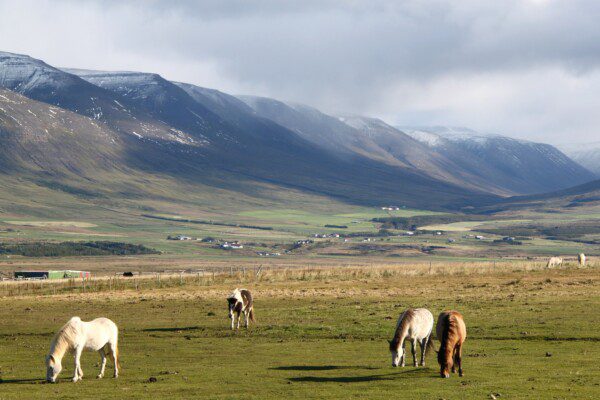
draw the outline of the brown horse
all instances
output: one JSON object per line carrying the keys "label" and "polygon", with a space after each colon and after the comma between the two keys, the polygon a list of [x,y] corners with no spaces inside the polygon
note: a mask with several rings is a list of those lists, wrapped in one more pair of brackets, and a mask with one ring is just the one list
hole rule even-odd
{"label": "brown horse", "polygon": [[440,373],[443,378],[449,378],[451,369],[453,374],[458,366],[459,376],[463,376],[462,363],[462,345],[466,338],[466,328],[463,317],[458,311],[443,311],[439,316],[436,327],[436,331],[437,337],[440,342],[440,347],[438,353],[438,362],[440,365]]}

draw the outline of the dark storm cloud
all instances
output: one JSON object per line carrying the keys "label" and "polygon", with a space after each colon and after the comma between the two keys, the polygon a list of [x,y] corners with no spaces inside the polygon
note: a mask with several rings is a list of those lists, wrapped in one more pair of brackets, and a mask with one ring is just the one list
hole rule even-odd
{"label": "dark storm cloud", "polygon": [[27,53],[54,64],[88,68],[129,69],[158,72],[170,78],[213,87],[236,93],[252,93],[307,103],[326,109],[382,116],[391,122],[414,124],[456,124],[539,139],[559,141],[568,133],[583,141],[592,138],[600,121],[594,111],[600,99],[600,27],[600,3],[593,1],[343,1],[141,1],[137,2],[105,1],[5,2],[0,1],[0,46],[5,50]]}

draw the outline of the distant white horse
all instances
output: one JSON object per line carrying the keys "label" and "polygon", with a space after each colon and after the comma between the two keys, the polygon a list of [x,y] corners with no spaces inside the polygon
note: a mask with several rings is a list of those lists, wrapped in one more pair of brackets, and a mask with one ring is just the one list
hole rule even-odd
{"label": "distant white horse", "polygon": [[585,266],[586,262],[586,257],[584,253],[580,253],[579,255],[578,253],[578,261],[580,266],[583,267]]}
{"label": "distant white horse", "polygon": [[47,372],[46,377],[47,381],[53,383],[55,382],[62,369],[62,359],[67,351],[73,352],[75,357],[75,370],[73,380],[74,383],[83,378],[83,373],[81,368],[80,359],[83,349],[98,351],[101,357],[101,368],[100,373],[96,378],[103,378],[106,364],[106,356],[111,357],[114,363],[114,378],[118,377],[119,364],[118,359],[118,329],[114,322],[106,318],[98,318],[90,322],[84,322],[78,317],[73,317],[59,330],[52,340],[49,353],[46,359]]}
{"label": "distant white horse", "polygon": [[421,347],[421,366],[425,366],[425,357],[427,349],[433,348],[433,344],[431,336],[434,320],[432,313],[428,310],[423,308],[418,308],[414,309],[408,309],[401,314],[398,321],[394,337],[389,343],[389,347],[392,357],[392,366],[397,367],[398,365],[405,366],[405,357],[404,344],[405,340],[409,340],[411,344],[411,349],[414,366],[417,367],[416,349],[418,341]]}
{"label": "distant white horse", "polygon": [[562,265],[563,261],[563,259],[559,257],[551,257],[548,262],[547,264],[547,268],[549,268]]}
{"label": "distant white horse", "polygon": [[233,331],[235,324],[235,317],[237,313],[237,329],[239,329],[241,312],[243,313],[245,318],[245,327],[248,328],[250,319],[254,323],[253,297],[248,289],[238,289],[236,288],[231,295],[227,298],[229,311],[229,317],[231,320],[231,328]]}

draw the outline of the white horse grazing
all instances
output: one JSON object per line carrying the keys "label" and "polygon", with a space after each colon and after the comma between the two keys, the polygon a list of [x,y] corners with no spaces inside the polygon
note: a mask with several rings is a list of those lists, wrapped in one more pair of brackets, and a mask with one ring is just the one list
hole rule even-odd
{"label": "white horse grazing", "polygon": [[80,359],[83,349],[98,351],[101,357],[101,368],[100,373],[96,378],[103,378],[106,364],[106,356],[111,357],[114,364],[114,378],[118,377],[119,364],[118,359],[118,329],[114,322],[106,318],[98,318],[90,322],[84,322],[78,317],[73,317],[59,330],[52,340],[49,353],[46,359],[47,372],[46,377],[47,381],[53,383],[55,382],[62,369],[62,359],[67,351],[73,352],[75,359],[75,370],[73,380],[74,383],[83,378],[83,373],[81,368]]}
{"label": "white horse grazing", "polygon": [[392,366],[397,367],[398,365],[405,366],[405,357],[404,344],[405,340],[409,340],[411,344],[411,350],[413,358],[414,366],[417,367],[416,349],[418,341],[421,347],[421,366],[425,366],[425,357],[427,349],[433,348],[433,344],[431,336],[434,320],[432,313],[428,310],[423,308],[417,308],[415,309],[408,309],[402,313],[399,318],[393,340],[389,341],[389,346],[392,357]]}
{"label": "white horse grazing", "polygon": [[580,266],[583,267],[585,266],[586,262],[586,257],[584,253],[580,253],[579,255],[578,253],[578,261]]}
{"label": "white horse grazing", "polygon": [[238,289],[236,288],[231,295],[227,298],[229,311],[229,317],[231,320],[231,328],[233,331],[235,324],[235,314],[237,314],[237,329],[239,329],[241,312],[243,312],[245,319],[245,327],[248,328],[250,319],[254,323],[253,297],[248,289]]}
{"label": "white horse grazing", "polygon": [[548,262],[547,264],[547,268],[549,268],[562,265],[563,261],[563,259],[559,257],[551,257]]}

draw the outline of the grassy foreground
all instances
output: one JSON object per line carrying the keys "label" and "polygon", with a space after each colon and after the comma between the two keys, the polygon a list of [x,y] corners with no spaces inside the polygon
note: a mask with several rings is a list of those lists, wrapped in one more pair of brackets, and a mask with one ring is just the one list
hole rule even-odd
{"label": "grassy foreground", "polygon": [[[8,297],[0,299],[0,399],[169,398],[261,399],[350,398],[378,399],[389,398],[457,399],[514,398],[600,398],[599,342],[600,272],[597,268],[420,276],[348,273],[283,277],[246,284],[256,295],[257,324],[249,331],[229,332],[224,297],[238,282],[234,281],[207,286],[191,284],[163,289],[44,296]],[[469,333],[465,345],[464,378],[440,379],[434,353],[429,355],[427,368],[392,368],[386,340],[391,338],[399,312],[410,306],[427,306],[435,315],[450,307],[463,312]],[[114,320],[121,328],[122,377],[96,380],[99,356],[85,352],[82,358],[85,380],[72,384],[72,357],[65,358],[61,382],[55,385],[43,384],[44,360],[52,334],[73,314],[88,319],[104,315]],[[113,373],[108,365],[107,376]]]}

